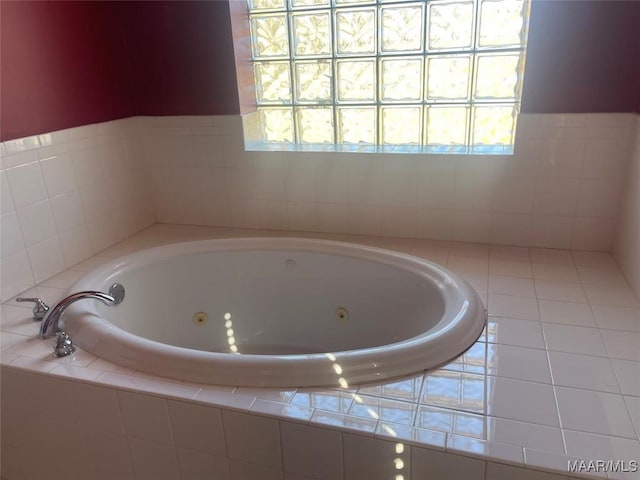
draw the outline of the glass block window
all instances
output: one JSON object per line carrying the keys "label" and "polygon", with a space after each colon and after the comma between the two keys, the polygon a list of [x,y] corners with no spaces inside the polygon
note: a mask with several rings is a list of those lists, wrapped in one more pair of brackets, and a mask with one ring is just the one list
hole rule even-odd
{"label": "glass block window", "polygon": [[316,146],[340,145],[343,149],[457,152],[479,151],[512,146],[521,97],[529,7],[529,0],[249,0],[252,55],[258,110],[252,125],[254,136],[262,143]]}

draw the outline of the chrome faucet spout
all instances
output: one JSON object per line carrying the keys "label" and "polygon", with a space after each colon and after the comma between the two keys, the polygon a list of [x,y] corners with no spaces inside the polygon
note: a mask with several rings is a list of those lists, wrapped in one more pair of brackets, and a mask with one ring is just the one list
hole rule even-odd
{"label": "chrome faucet spout", "polygon": [[51,308],[45,315],[42,321],[39,334],[40,338],[45,339],[53,337],[58,330],[58,324],[66,308],[76,301],[89,298],[99,300],[105,305],[110,306],[118,303],[113,296],[97,291],[82,291],[70,295],[61,300]]}

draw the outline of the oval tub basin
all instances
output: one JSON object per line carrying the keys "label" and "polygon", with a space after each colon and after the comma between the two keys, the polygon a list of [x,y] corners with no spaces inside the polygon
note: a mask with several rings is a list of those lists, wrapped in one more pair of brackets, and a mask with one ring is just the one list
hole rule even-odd
{"label": "oval tub basin", "polygon": [[479,297],[467,283],[441,266],[413,256],[365,246],[322,240],[287,238],[241,238],[182,243],[147,249],[112,261],[87,274],[72,287],[71,291],[92,290],[108,291],[114,281],[125,285],[126,297],[122,304],[111,308],[87,299],[70,306],[63,326],[81,348],[114,363],[144,372],[192,382],[241,386],[275,386],[282,387],[348,385],[393,378],[438,366],[462,353],[477,340],[486,322],[486,312]]}

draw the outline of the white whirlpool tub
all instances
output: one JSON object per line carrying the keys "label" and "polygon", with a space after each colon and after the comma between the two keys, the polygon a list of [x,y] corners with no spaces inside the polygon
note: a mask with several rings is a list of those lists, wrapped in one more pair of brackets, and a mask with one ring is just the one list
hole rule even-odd
{"label": "white whirlpool tub", "polygon": [[435,367],[455,357],[472,345],[481,333],[486,321],[486,312],[479,297],[467,283],[444,268],[423,259],[371,247],[330,241],[289,238],[247,238],[198,241],[151,248],[117,259],[87,274],[72,287],[71,291],[94,290],[106,291],[116,281],[126,288],[126,298],[119,306],[107,307],[93,300],[81,300],[68,309],[63,326],[80,347],[111,362],[145,372],[192,382],[227,385],[285,387],[347,385],[385,379]]}

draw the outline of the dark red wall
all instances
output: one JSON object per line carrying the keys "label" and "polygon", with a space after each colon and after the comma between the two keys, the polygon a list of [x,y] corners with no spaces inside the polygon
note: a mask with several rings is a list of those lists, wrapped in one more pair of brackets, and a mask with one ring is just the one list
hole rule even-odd
{"label": "dark red wall", "polygon": [[[0,136],[2,140],[134,115],[211,114],[235,114],[239,111],[229,7],[227,1],[37,2],[24,0],[19,2],[1,1]],[[640,27],[640,1],[533,0],[527,63],[524,86],[522,111],[533,113],[599,112],[640,112]]]}
{"label": "dark red wall", "polygon": [[229,6],[225,1],[185,2],[173,1],[121,2],[122,21],[133,82],[135,110],[138,115],[172,115],[235,114],[239,113],[237,88]]}
{"label": "dark red wall", "polygon": [[3,140],[134,115],[130,77],[126,64],[124,43],[120,27],[119,12],[115,5],[108,2],[13,2],[1,1],[0,6],[0,57],[1,63],[0,86],[0,136]]}
{"label": "dark red wall", "polygon": [[530,113],[601,112],[640,112],[640,1],[533,0],[532,7],[522,106],[522,111]]}

